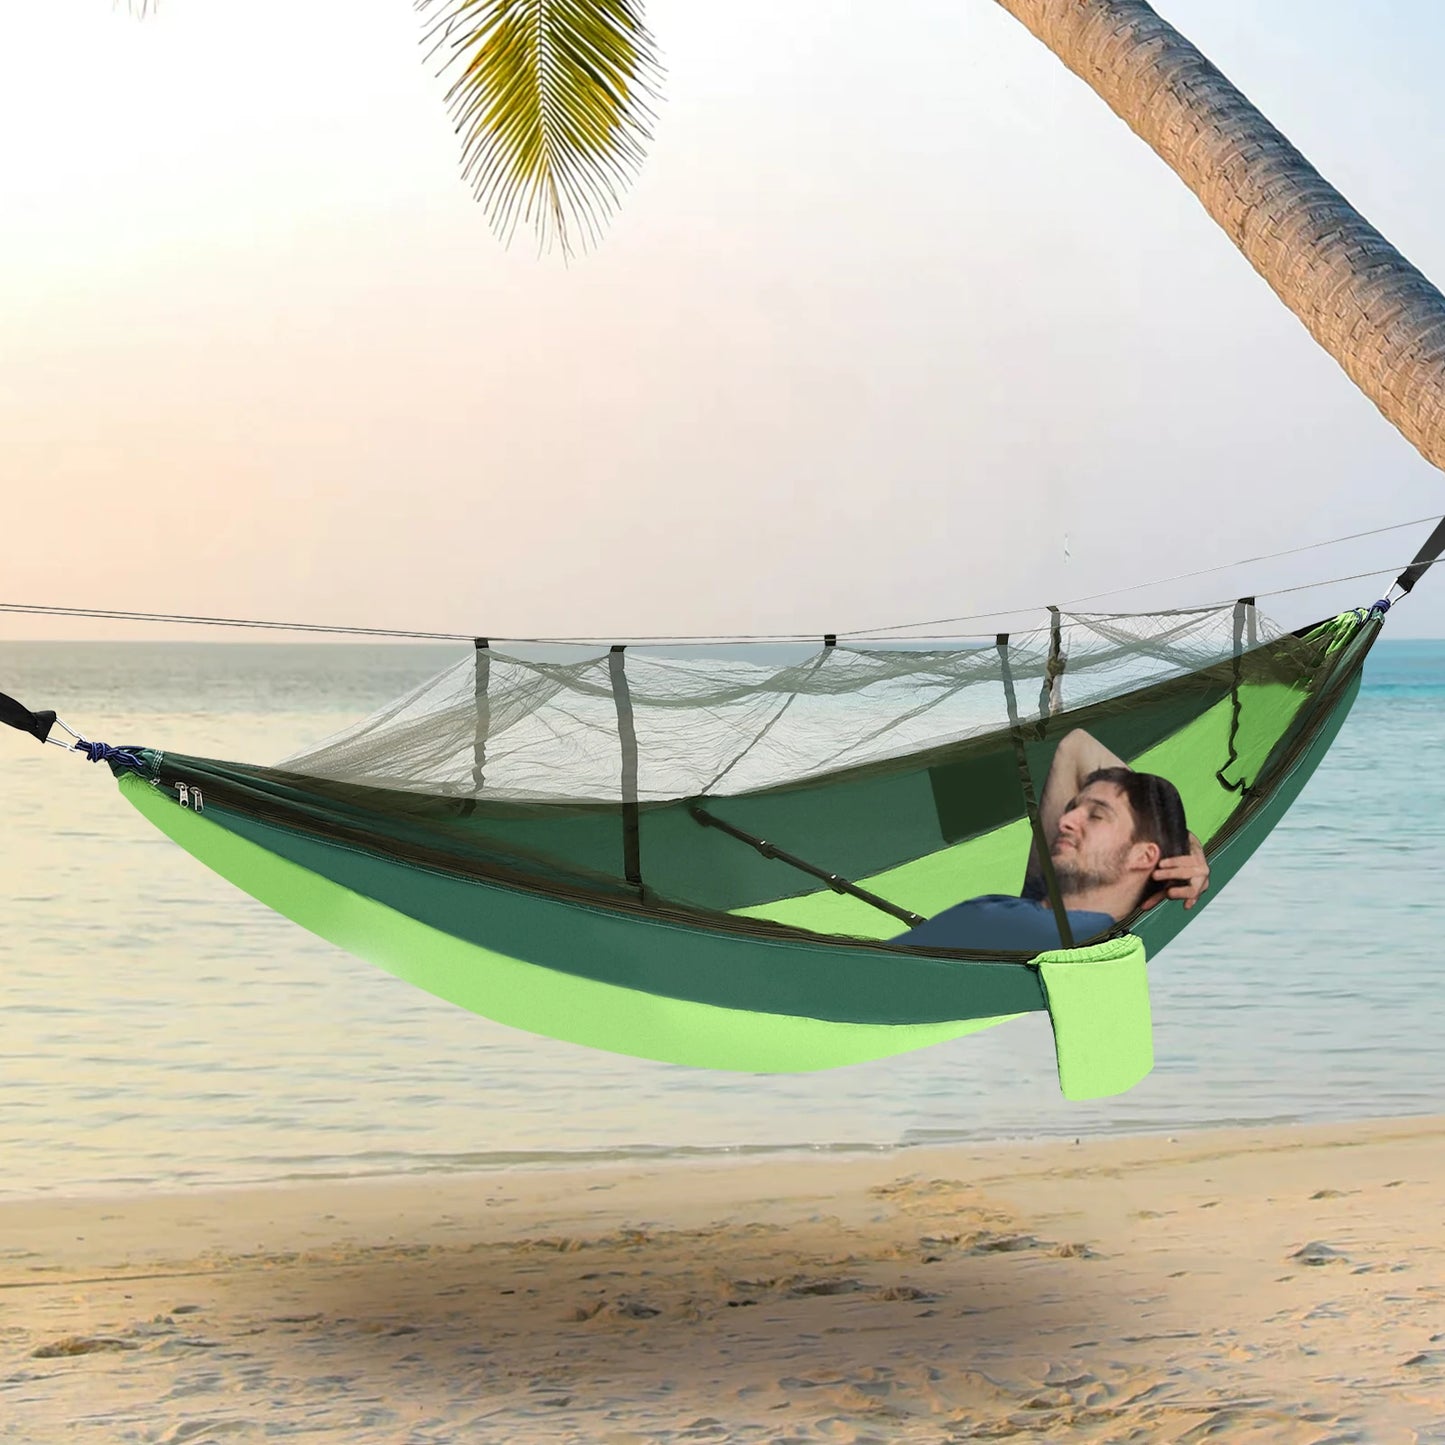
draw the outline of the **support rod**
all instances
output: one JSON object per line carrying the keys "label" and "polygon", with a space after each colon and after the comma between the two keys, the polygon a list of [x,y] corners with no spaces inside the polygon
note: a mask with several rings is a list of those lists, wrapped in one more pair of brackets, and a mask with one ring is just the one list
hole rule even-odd
{"label": "support rod", "polygon": [[710,813],[697,802],[690,806],[690,814],[702,827],[712,827],[752,847],[764,857],[782,862],[827,884],[833,891],[853,897],[913,927],[925,922],[924,917],[892,903],[836,874],[812,864],[782,849],[765,839],[757,837]]}

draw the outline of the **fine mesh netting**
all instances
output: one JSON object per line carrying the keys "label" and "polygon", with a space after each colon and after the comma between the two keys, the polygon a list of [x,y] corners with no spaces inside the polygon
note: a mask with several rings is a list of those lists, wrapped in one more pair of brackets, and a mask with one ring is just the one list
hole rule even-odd
{"label": "fine mesh netting", "polygon": [[1083,708],[1215,667],[1245,648],[1280,644],[1280,636],[1250,606],[1147,616],[1063,614],[1056,625],[1012,635],[1004,647],[977,639],[922,645],[787,647],[762,643],[691,655],[651,646],[609,651],[482,649],[361,723],[282,763],[287,771],[378,788],[500,802],[658,803],[683,798],[744,795],[934,750],[1010,727],[1010,692],[1017,716],[1025,720]]}
{"label": "fine mesh netting", "polygon": [[[569,957],[578,915],[546,911],[559,903],[670,919],[736,936],[898,940],[904,927],[973,897],[1019,893],[1030,849],[1031,809],[1063,740],[1077,727],[1134,769],[1170,780],[1204,849],[1232,849],[1267,832],[1305,754],[1342,721],[1379,619],[1362,611],[1289,634],[1267,625],[1243,602],[1229,608],[1141,617],[1073,615],[993,644],[780,647],[770,643],[690,655],[651,647],[589,651],[476,649],[474,655],[348,731],[272,769],[171,755],[158,762],[158,783],[204,793],[207,816],[309,869],[451,933],[525,957],[532,948]],[[525,893],[535,914],[514,938],[486,943],[502,925],[496,891],[485,902],[457,879]]]}

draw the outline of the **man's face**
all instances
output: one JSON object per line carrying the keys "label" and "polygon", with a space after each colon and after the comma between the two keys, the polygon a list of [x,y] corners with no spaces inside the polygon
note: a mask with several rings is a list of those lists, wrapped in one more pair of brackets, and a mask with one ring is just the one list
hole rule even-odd
{"label": "man's face", "polygon": [[1051,858],[1061,891],[1071,893],[1117,884],[1131,864],[1134,847],[1134,815],[1126,797],[1116,784],[1095,781],[1076,795],[1061,817]]}

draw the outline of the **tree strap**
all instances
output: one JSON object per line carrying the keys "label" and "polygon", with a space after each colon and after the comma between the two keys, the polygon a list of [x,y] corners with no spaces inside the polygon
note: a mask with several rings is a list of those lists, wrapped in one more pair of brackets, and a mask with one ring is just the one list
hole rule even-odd
{"label": "tree strap", "polygon": [[1427,539],[1409,566],[1393,584],[1407,595],[1424,574],[1440,557],[1445,550],[1445,519],[1442,519]]}
{"label": "tree strap", "polygon": [[36,737],[41,743],[45,743],[57,720],[55,711],[33,712],[11,696],[0,693],[0,722]]}

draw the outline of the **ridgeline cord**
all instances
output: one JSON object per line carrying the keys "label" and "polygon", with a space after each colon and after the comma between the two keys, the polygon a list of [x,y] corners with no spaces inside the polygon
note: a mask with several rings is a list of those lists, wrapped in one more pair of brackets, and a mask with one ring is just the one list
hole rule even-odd
{"label": "ridgeline cord", "polygon": [[[1108,590],[1073,599],[1061,605],[1068,609],[1087,602],[1230,570],[1405,529],[1437,520],[1433,515],[1420,518],[1224,564]],[[1012,616],[1037,610],[1034,606],[965,617],[935,619],[925,622],[896,624],[844,635],[869,637],[927,626],[945,626],[953,622],[979,621]],[[1445,547],[1445,521],[1442,521],[1411,565],[1418,565],[1423,561],[1422,574]],[[1360,576],[1382,575],[1397,568],[1393,565]],[[1441,544],[1426,561],[1428,551],[1438,536]],[[1309,585],[1331,585],[1329,581]],[[1256,595],[1280,595],[1276,593],[1260,593]],[[1333,581],[1357,580],[1351,577]]]}
{"label": "ridgeline cord", "polygon": [[[857,642],[896,640],[913,642],[982,640],[996,637],[996,632],[919,633],[918,629],[1023,616],[1034,612],[1073,609],[1080,604],[1255,564],[1408,528],[1436,519],[1427,517],[1207,568],[1078,597],[1046,608],[1036,606],[829,633],[833,646],[841,639]],[[476,634],[136,611],[0,602],[0,613],[193,626],[227,627],[321,635],[365,637],[397,640],[474,643]],[[1445,550],[1445,524],[1442,520],[1410,563],[1395,563],[1369,571],[1256,592],[1256,597],[1275,597],[1399,572],[1394,585],[1406,595]],[[625,639],[635,645],[725,645],[735,643],[814,643],[821,634],[812,632],[756,634],[653,634]],[[614,636],[529,636],[491,639],[519,644],[599,646],[616,645]],[[1235,602],[1231,596],[1189,607],[1155,609],[1146,615],[1165,617],[1208,612]],[[1050,632],[1052,623],[1036,628],[1014,630],[1018,637]],[[1106,612],[1080,615],[1106,617],[1139,615]]]}

